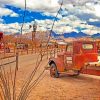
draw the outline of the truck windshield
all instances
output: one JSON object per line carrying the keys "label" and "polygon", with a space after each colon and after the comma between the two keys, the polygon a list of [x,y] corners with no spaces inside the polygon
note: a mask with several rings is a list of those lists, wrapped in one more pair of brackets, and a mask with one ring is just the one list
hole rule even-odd
{"label": "truck windshield", "polygon": [[83,49],[90,50],[94,49],[93,48],[93,44],[84,44],[82,45]]}

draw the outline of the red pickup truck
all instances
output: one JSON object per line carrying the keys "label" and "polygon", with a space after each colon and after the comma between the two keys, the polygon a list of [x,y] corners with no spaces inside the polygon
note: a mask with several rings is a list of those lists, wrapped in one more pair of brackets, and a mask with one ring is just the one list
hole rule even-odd
{"label": "red pickup truck", "polygon": [[96,42],[86,41],[75,41],[71,43],[68,43],[66,46],[66,51],[64,52],[59,53],[56,58],[53,57],[49,59],[50,71],[50,75],[53,77],[59,77],[60,74],[72,72],[73,74],[71,75],[79,75],[80,73],[100,75],[100,65],[98,61],[98,54],[97,49]]}

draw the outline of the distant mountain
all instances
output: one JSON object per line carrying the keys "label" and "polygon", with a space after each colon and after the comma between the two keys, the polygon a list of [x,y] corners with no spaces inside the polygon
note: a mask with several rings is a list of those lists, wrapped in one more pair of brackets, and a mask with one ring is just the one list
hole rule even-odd
{"label": "distant mountain", "polygon": [[100,33],[98,33],[91,36],[94,38],[100,38]]}
{"label": "distant mountain", "polygon": [[53,31],[52,30],[51,36],[56,38],[62,36],[63,36],[63,34],[59,34]]}
{"label": "distant mountain", "polygon": [[59,37],[63,36],[65,38],[70,38],[68,37],[76,38],[81,37],[90,36],[82,32],[80,32],[78,33],[73,31],[73,32],[68,33],[58,34],[54,32],[52,32],[52,36],[56,38]]}
{"label": "distant mountain", "polygon": [[11,35],[15,36],[19,36],[21,34],[19,33],[15,33]]}
{"label": "distant mountain", "polygon": [[[85,34],[87,33],[80,32],[76,32],[72,31],[74,32],[60,34],[53,31],[52,30],[51,37],[57,39],[57,40],[61,40],[63,38],[75,38],[88,37],[96,38],[100,38],[100,33],[95,34],[91,35]],[[32,38],[32,33],[27,33],[22,35],[24,36],[22,37],[26,37],[30,39]],[[41,32],[37,32],[36,34],[36,38],[41,38],[41,34],[40,36]],[[43,35],[42,33],[42,38],[43,36],[46,40],[48,35],[45,31]],[[15,33],[17,34],[12,34],[17,37],[18,36],[20,36],[20,33]]]}
{"label": "distant mountain", "polygon": [[82,32],[80,32],[78,33],[73,31],[73,32],[68,33],[64,33],[64,37],[67,38],[72,37],[76,38],[81,37],[90,36]]}

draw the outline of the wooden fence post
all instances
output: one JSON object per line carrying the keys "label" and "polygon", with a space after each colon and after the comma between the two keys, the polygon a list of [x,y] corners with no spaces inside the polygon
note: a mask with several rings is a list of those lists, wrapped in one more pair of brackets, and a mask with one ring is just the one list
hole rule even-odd
{"label": "wooden fence post", "polygon": [[48,58],[48,45],[47,47],[47,60]]}
{"label": "wooden fence post", "polygon": [[16,67],[18,71],[18,62],[19,58],[18,60],[19,56],[18,51],[16,54]]}

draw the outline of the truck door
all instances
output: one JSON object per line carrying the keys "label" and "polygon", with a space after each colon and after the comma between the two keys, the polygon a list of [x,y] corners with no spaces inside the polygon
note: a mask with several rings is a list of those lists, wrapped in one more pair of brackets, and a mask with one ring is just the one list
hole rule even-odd
{"label": "truck door", "polygon": [[97,58],[98,56],[96,44],[93,42],[89,43],[83,43],[82,46],[82,50],[85,56],[86,63],[87,62],[97,62],[99,60]]}
{"label": "truck door", "polygon": [[73,45],[71,44],[67,46],[66,50],[65,61],[66,69],[72,69],[73,63]]}

